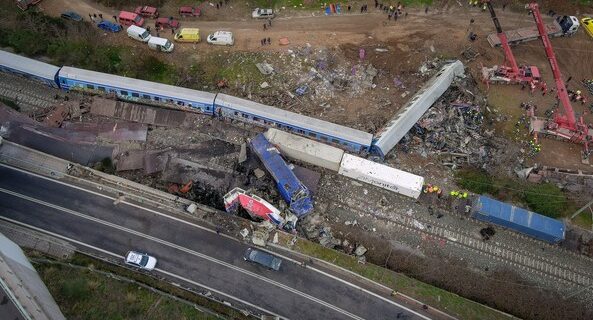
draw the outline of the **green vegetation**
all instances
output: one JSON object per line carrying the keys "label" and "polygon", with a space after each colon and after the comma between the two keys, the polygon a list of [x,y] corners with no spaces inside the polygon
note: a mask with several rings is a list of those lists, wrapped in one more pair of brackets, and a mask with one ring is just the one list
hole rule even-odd
{"label": "green vegetation", "polygon": [[110,174],[114,174],[115,172],[115,167],[111,158],[107,157],[98,162],[95,164],[94,169],[103,172]]}
{"label": "green vegetation", "polygon": [[[75,267],[45,263],[35,264],[36,269],[68,319],[137,319],[140,315],[149,319],[216,319],[198,311],[195,308],[145,289],[137,284],[129,284],[129,279],[197,305],[229,319],[244,320],[253,319],[221,303],[209,299],[143,273],[136,272],[126,268],[76,253],[71,259],[65,262]],[[63,295],[78,291],[83,293],[89,291],[85,298],[78,301],[70,301]],[[114,279],[102,273],[109,273],[128,279],[128,282]],[[33,251],[25,251],[29,257],[40,257],[40,253]],[[71,281],[80,278],[84,281]],[[63,290],[64,285],[69,288]]]}
{"label": "green vegetation", "polygon": [[24,12],[14,12],[10,10],[13,6],[5,5],[10,8],[0,8],[0,19],[4,21],[4,26],[0,30],[0,46],[11,47],[18,53],[33,57],[44,56],[49,58],[54,65],[69,65],[91,70],[133,77],[135,78],[171,84],[175,84],[178,79],[178,72],[176,67],[163,61],[156,53],[143,48],[133,48],[110,44],[106,41],[99,40],[104,34],[89,22],[74,22],[50,17],[38,12],[31,10]]}
{"label": "green vegetation", "polygon": [[82,269],[59,264],[43,263],[36,263],[35,267],[65,316],[70,319],[133,319],[141,317],[147,319],[216,319],[218,318],[201,312],[190,305],[177,301],[134,284],[126,282],[86,269]]}
{"label": "green vegetation", "polygon": [[0,97],[0,102],[5,104],[7,106],[11,108],[16,111],[20,111],[20,108],[16,102],[10,99],[4,98],[5,97]]}
{"label": "green vegetation", "polygon": [[535,184],[508,178],[500,178],[494,177],[483,171],[472,169],[464,169],[456,172],[456,183],[461,187],[477,194],[488,194],[502,201],[520,202],[524,207],[528,207],[531,210],[550,217],[557,218],[563,217],[575,211],[576,204],[568,198],[566,194],[557,186],[549,183],[539,184]]}
{"label": "green vegetation", "polygon": [[531,209],[537,212],[553,218],[559,218],[562,212],[566,209],[567,203],[567,199],[563,192],[554,184],[545,183],[543,184],[536,184],[530,186],[524,190],[524,199]]}
{"label": "green vegetation", "polygon": [[[295,245],[292,249],[302,253],[331,263],[358,274],[363,277],[385,285],[395,291],[404,294],[452,315],[460,319],[510,319],[507,315],[490,308],[441,289],[406,276],[370,263],[360,264],[355,257],[330,249],[324,247],[315,243],[298,237]],[[288,248],[292,238],[290,235],[279,233],[280,239],[279,244]]]}

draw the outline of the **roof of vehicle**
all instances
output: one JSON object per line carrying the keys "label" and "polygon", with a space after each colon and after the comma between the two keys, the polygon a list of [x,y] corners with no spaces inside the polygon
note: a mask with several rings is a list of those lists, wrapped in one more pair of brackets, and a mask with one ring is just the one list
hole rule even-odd
{"label": "roof of vehicle", "polygon": [[303,128],[333,137],[344,139],[366,146],[370,146],[372,138],[371,134],[366,132],[310,117],[299,114],[274,107],[224,94],[218,94],[215,102],[220,105],[251,114],[257,115],[261,118],[266,118],[292,125],[298,127]]}
{"label": "roof of vehicle", "polygon": [[132,12],[124,11],[120,11],[119,16],[121,18],[132,20],[134,20],[136,18],[137,14]]}
{"label": "roof of vehicle", "polygon": [[165,38],[155,37],[151,37],[148,42],[149,44],[151,43],[163,46],[165,46],[169,40]]}
{"label": "roof of vehicle", "polygon": [[246,254],[249,260],[260,264],[273,269],[278,270],[281,264],[281,260],[273,255],[266,252],[251,248],[248,248]]}
{"label": "roof of vehicle", "polygon": [[181,28],[179,31],[179,33],[183,34],[190,33],[199,33],[200,29],[198,28]]}
{"label": "roof of vehicle", "polygon": [[21,72],[34,75],[41,78],[47,79],[53,81],[56,74],[60,68],[56,66],[32,59],[29,59],[19,55],[0,50],[0,65],[4,66],[11,69]]}
{"label": "roof of vehicle", "polygon": [[148,94],[174,98],[197,102],[205,104],[212,105],[214,100],[215,94],[186,88],[168,85],[160,83],[119,76],[65,66],[60,69],[59,76],[74,79],[91,83],[99,83],[103,85],[135,91]]}
{"label": "roof of vehicle", "polygon": [[77,16],[81,16],[74,11],[69,10],[62,13],[63,14]]}
{"label": "roof of vehicle", "polygon": [[232,32],[228,31],[217,31],[209,35],[212,36],[219,38],[229,37],[227,38],[229,38],[233,36]]}
{"label": "roof of vehicle", "polygon": [[135,25],[130,25],[127,29],[127,30],[131,30],[131,31],[139,33],[143,33],[146,32],[146,29]]}
{"label": "roof of vehicle", "polygon": [[157,8],[149,6],[139,6],[141,7],[137,7],[136,10],[140,9],[142,12],[155,13],[157,10]]}
{"label": "roof of vehicle", "polygon": [[130,251],[126,257],[126,261],[137,264],[140,264],[141,261],[143,256],[145,256],[145,255],[134,251]]}

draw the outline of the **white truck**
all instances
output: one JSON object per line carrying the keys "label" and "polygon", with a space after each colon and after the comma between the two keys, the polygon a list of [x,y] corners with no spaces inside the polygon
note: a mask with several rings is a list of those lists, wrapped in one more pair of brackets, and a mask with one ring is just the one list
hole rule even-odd
{"label": "white truck", "polygon": [[[546,24],[545,27],[549,37],[571,36],[576,33],[579,27],[579,20],[574,16],[556,16],[553,22]],[[503,32],[506,34],[509,44],[513,45],[524,42],[539,39],[539,33],[536,25]],[[497,47],[501,46],[500,39],[496,33],[492,33],[486,38],[492,47]]]}

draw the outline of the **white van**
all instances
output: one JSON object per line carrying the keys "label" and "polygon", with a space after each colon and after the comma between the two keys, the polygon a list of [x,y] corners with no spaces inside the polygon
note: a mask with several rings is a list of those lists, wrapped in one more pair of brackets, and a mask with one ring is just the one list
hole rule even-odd
{"label": "white van", "polygon": [[226,31],[217,31],[212,34],[211,34],[207,37],[207,41],[209,44],[222,45],[232,46],[234,43],[234,38],[232,32]]}
{"label": "white van", "polygon": [[130,38],[143,42],[147,42],[150,40],[151,36],[149,32],[145,29],[137,26],[136,25],[132,25],[127,28],[127,34]]}
{"label": "white van", "polygon": [[164,52],[172,52],[174,48],[174,44],[167,39],[158,37],[151,37],[148,42],[148,45],[151,49]]}

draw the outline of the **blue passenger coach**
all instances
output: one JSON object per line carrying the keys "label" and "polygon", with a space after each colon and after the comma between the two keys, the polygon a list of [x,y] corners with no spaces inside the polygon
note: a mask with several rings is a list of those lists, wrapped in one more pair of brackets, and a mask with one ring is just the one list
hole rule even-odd
{"label": "blue passenger coach", "polygon": [[100,94],[115,94],[119,98],[131,101],[144,102],[156,104],[169,104],[197,109],[203,113],[212,114],[214,98],[216,94],[191,89],[142,80],[103,73],[65,66],[61,68],[58,74],[58,79],[60,87],[65,90],[79,90],[92,92]]}
{"label": "blue passenger coach", "polygon": [[355,152],[366,152],[370,149],[373,136],[369,133],[329,122],[306,116],[270,106],[224,94],[217,94],[215,101],[215,116],[236,119],[243,122],[247,122],[266,127],[275,127],[282,130],[305,136]]}

